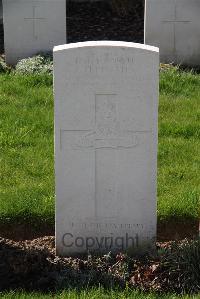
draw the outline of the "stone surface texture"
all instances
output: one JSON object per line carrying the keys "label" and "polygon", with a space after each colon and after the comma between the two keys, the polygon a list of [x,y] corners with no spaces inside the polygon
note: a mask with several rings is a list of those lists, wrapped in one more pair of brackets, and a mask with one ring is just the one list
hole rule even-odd
{"label": "stone surface texture", "polygon": [[0,24],[4,23],[3,22],[3,10],[2,1],[0,0]]}
{"label": "stone surface texture", "polygon": [[71,44],[54,47],[55,130],[55,161],[56,183],[56,241],[57,253],[62,256],[93,251],[101,252],[133,250],[152,245],[156,236],[156,183],[157,139],[158,88],[159,66],[159,57],[158,48],[133,43],[100,41]]}
{"label": "stone surface texture", "polygon": [[191,66],[200,66],[200,24],[199,20],[200,12],[200,0],[146,0],[145,17],[145,43],[151,45],[159,47],[160,51],[161,62],[179,64]]}
{"label": "stone surface texture", "polygon": [[7,64],[15,65],[19,60],[41,52],[45,52],[52,51],[54,46],[66,43],[66,1],[64,0],[3,0],[4,31],[4,44]]}

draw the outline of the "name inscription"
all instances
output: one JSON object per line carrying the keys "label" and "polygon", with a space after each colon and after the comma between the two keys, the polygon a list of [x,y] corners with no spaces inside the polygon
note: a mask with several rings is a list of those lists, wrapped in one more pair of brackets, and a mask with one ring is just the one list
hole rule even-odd
{"label": "name inscription", "polygon": [[[136,69],[136,60],[137,58],[121,56],[113,57],[114,56],[109,53],[105,53],[103,54],[97,56],[99,57],[92,57],[84,58],[80,56],[75,58],[75,66],[76,64],[81,72],[81,70],[84,72],[91,73],[95,73],[114,72],[126,73],[130,71],[131,72]],[[81,65],[84,67],[80,68],[80,66]],[[137,76],[137,73],[135,73],[135,76]]]}

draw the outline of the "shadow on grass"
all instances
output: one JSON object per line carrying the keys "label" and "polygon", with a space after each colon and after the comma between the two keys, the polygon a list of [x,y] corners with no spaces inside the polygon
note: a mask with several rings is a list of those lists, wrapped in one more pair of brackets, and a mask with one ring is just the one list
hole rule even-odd
{"label": "shadow on grass", "polygon": [[0,237],[1,237],[17,241],[26,240],[31,240],[45,236],[54,236],[55,234],[55,230],[54,219],[44,219],[40,216],[34,215],[27,216],[27,217],[23,215],[19,215],[15,217],[4,218],[0,218]]}
{"label": "shadow on grass", "polygon": [[177,240],[182,240],[186,238],[191,239],[193,239],[197,237],[199,233],[199,219],[194,218],[190,217],[168,217],[168,218],[161,220],[163,219],[158,219],[157,232],[157,240],[160,242],[172,241]]}
{"label": "shadow on grass", "polygon": [[[6,218],[0,218],[0,237],[1,237],[17,241],[24,240],[31,240],[45,236],[55,236],[55,229],[54,218],[44,219],[40,216],[34,215],[25,216],[20,214],[18,217]],[[157,234],[157,241],[162,242],[176,240],[181,240],[185,238],[193,239],[194,237],[198,236],[199,232],[199,219],[194,218],[186,216],[184,217],[170,217],[163,219],[158,219]]]}

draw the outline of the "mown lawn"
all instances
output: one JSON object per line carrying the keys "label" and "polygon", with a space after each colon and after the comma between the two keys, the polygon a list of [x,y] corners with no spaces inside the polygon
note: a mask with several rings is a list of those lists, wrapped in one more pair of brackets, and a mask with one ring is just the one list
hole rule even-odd
{"label": "mown lawn", "polygon": [[[28,221],[35,224],[44,222],[54,224],[54,166],[53,145],[54,141],[53,134],[53,96],[52,77],[47,75],[27,76],[8,74],[0,74],[0,81],[0,174],[0,222]],[[199,216],[200,172],[200,75],[187,72],[181,72],[174,69],[161,72],[160,85],[159,132],[158,177],[158,220],[185,219],[197,220]]]}
{"label": "mown lawn", "polygon": [[195,75],[191,73],[183,72],[179,72],[175,70],[161,73],[160,84],[159,128],[159,143],[158,166],[158,215],[159,219],[181,218],[198,219],[199,215],[200,179],[200,75]]}
{"label": "mown lawn", "polygon": [[55,294],[51,293],[47,294],[35,293],[24,293],[16,292],[4,293],[0,294],[0,298],[9,299],[24,299],[28,298],[39,299],[56,298],[61,299],[200,299],[200,295],[196,295],[192,296],[187,295],[183,296],[169,295],[151,294],[143,293],[136,291],[130,291],[132,290],[124,291],[107,291],[100,289],[95,289],[93,290],[79,291],[73,290],[69,291],[59,292]]}

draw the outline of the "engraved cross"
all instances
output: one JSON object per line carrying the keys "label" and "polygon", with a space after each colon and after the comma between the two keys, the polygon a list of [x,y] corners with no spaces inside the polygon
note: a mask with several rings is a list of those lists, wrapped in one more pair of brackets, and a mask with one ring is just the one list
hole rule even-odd
{"label": "engraved cross", "polygon": [[183,23],[187,24],[188,23],[192,23],[190,22],[192,21],[188,20],[179,19],[177,15],[177,1],[175,0],[174,5],[174,18],[166,20],[161,21],[164,23],[171,23],[173,26],[173,53],[175,57],[177,53],[177,43],[176,38],[177,40],[177,35],[176,28],[177,24],[182,23],[183,25]]}
{"label": "engraved cross", "polygon": [[37,25],[38,21],[42,21],[46,19],[44,18],[42,18],[36,17],[36,8],[38,7],[34,6],[32,8],[32,17],[28,18],[24,18],[24,20],[28,21],[32,21],[33,23],[32,22],[33,26],[33,36],[35,40],[36,38],[36,41],[38,37],[37,34]]}
{"label": "engraved cross", "polygon": [[[65,145],[65,148],[75,150],[93,150],[95,159],[95,194],[94,203],[95,217],[99,217],[98,216],[100,197],[100,191],[98,191],[98,160],[99,162],[98,156],[102,150],[108,151],[113,150],[113,154],[111,156],[111,160],[107,163],[111,163],[110,168],[113,168],[113,162],[116,167],[117,159],[112,159],[120,150],[127,150],[138,146],[140,138],[139,137],[140,134],[146,134],[151,132],[151,130],[142,131],[138,131],[131,129],[123,129],[119,119],[119,114],[117,102],[116,98],[116,94],[95,94],[94,123],[95,125],[94,130],[73,130],[61,129],[60,134],[60,149],[63,150]],[[107,182],[109,187],[105,187],[106,190],[110,189],[107,194],[109,199],[111,196],[115,196],[116,184]],[[113,171],[113,176],[115,176],[115,171]]]}

